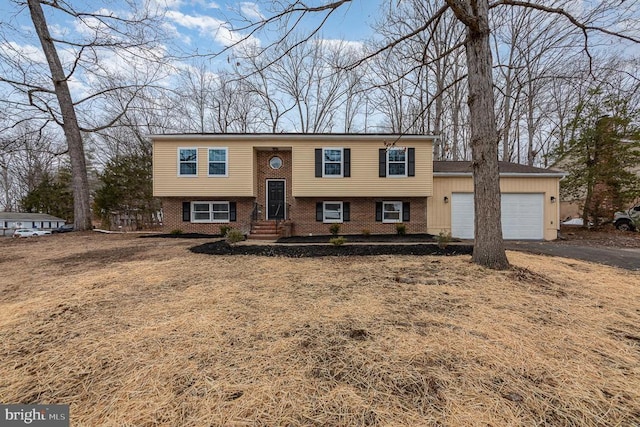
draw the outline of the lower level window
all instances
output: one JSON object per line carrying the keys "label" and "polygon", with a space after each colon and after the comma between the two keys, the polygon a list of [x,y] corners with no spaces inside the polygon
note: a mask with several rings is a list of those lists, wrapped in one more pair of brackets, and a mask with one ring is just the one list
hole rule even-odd
{"label": "lower level window", "polygon": [[192,222],[230,222],[230,209],[229,202],[192,202]]}
{"label": "lower level window", "polygon": [[403,203],[399,201],[394,201],[390,202],[383,202],[383,216],[382,218],[383,222],[392,223],[398,222],[402,222],[403,217],[402,212]]}
{"label": "lower level window", "polygon": [[343,202],[323,202],[323,222],[328,223],[339,223],[343,222]]}

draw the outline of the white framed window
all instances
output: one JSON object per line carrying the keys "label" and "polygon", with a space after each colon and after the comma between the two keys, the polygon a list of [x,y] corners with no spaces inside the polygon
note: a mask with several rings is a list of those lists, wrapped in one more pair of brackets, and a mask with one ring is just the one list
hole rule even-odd
{"label": "white framed window", "polygon": [[337,201],[324,201],[323,204],[323,223],[343,223],[343,202]]}
{"label": "white framed window", "polygon": [[221,176],[225,177],[228,176],[228,149],[225,147],[215,147],[213,148],[209,148],[208,153],[208,176]]}
{"label": "white framed window", "polygon": [[400,201],[383,201],[382,204],[382,223],[398,223],[402,222],[403,214],[402,210],[403,208],[403,203]]}
{"label": "white framed window", "polygon": [[392,177],[407,177],[407,149],[403,147],[392,147],[387,150],[387,176]]}
{"label": "white framed window", "polygon": [[343,177],[343,162],[344,158],[343,153],[343,148],[322,148],[322,165],[323,177]]}
{"label": "white framed window", "polygon": [[197,148],[178,148],[178,176],[197,176]]}
{"label": "white framed window", "polygon": [[191,222],[210,223],[225,223],[230,221],[230,206],[229,202],[217,201],[196,201],[191,203]]}

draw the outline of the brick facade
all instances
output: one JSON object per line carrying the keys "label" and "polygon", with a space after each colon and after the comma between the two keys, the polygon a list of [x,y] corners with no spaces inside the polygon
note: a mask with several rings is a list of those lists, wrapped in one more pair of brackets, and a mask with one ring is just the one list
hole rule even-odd
{"label": "brick facade", "polygon": [[[340,234],[360,234],[365,230],[372,234],[396,234],[396,224],[376,221],[375,204],[383,199],[365,198],[348,199],[344,198],[299,198],[290,200],[291,235],[325,235],[330,233],[329,228],[332,224],[316,221],[316,203],[324,201],[341,201],[350,203],[350,221],[341,223]],[[185,233],[219,234],[221,225],[228,225],[248,233],[251,228],[251,219],[254,202],[253,198],[245,198],[229,199],[230,202],[236,202],[237,210],[237,220],[228,224],[212,223],[193,223],[182,220],[182,203],[193,201],[185,198],[162,198],[163,215],[163,231],[180,230]],[[401,198],[397,200],[410,203],[411,210],[410,221],[404,223],[407,233],[427,233],[426,198]],[[261,217],[264,218],[264,208]],[[205,200],[203,197],[197,200]]]}
{"label": "brick facade", "polygon": [[[333,224],[316,221],[316,203],[324,201],[341,201],[350,203],[350,221],[340,223],[340,234],[361,234],[365,229],[372,234],[396,234],[396,224],[376,221],[376,202],[391,199],[365,198],[301,198],[296,200],[296,209],[292,214],[292,235],[323,235],[330,234],[329,227]],[[426,198],[397,198],[392,200],[410,202],[410,221],[404,223],[407,233],[427,233]]]}
{"label": "brick facade", "polygon": [[[250,232],[251,220],[251,216],[254,202],[253,198],[214,198],[210,197],[190,198],[170,198],[166,197],[161,199],[162,205],[163,219],[162,232],[170,232],[174,230],[180,230],[184,233],[220,234],[220,226],[227,225],[241,230],[246,233]],[[236,221],[227,223],[193,223],[182,220],[182,202],[201,201],[212,201],[216,200],[223,201],[236,202]]]}
{"label": "brick facade", "polygon": [[[396,234],[396,224],[376,221],[376,203],[385,200],[394,200],[410,203],[410,221],[404,222],[407,233],[427,233],[427,198],[345,198],[337,197],[315,198],[292,198],[292,160],[291,151],[280,149],[281,150],[255,151],[256,173],[256,198],[218,198],[214,197],[184,198],[162,198],[163,220],[163,231],[167,232],[178,229],[186,233],[198,233],[219,234],[221,225],[228,225],[241,230],[246,233],[250,231],[254,202],[261,206],[257,220],[266,220],[266,197],[267,179],[284,179],[287,209],[286,216],[291,222],[291,235],[323,235],[330,234],[329,230],[330,224],[316,221],[316,203],[324,201],[341,201],[350,203],[350,221],[341,223],[340,234],[360,234],[365,230],[372,234]],[[237,220],[228,224],[210,223],[190,223],[182,220],[182,203],[194,200],[208,201],[215,200],[236,202]],[[269,167],[269,160],[276,155],[283,160],[282,168],[276,170]]]}
{"label": "brick facade", "polygon": [[[287,207],[286,218],[292,218],[290,210],[295,210],[295,202],[292,196],[292,160],[291,151],[280,150],[276,151],[256,151],[256,169],[257,173],[256,192],[256,201],[261,207],[261,212],[258,220],[265,220],[267,215],[266,202],[266,196],[267,180],[274,179],[281,179],[285,180],[285,195]],[[280,169],[274,170],[269,165],[269,160],[275,156],[282,158],[283,163]]]}

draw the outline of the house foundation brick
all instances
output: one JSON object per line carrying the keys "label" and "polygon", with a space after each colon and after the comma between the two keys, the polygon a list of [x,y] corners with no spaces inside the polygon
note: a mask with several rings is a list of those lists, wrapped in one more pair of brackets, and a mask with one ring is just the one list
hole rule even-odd
{"label": "house foundation brick", "polygon": [[[166,197],[161,198],[163,217],[162,231],[168,233],[178,229],[183,233],[220,234],[220,226],[229,226],[240,230],[246,233],[250,232],[251,223],[251,219],[254,202],[254,198],[219,198],[203,197],[181,198]],[[238,220],[224,223],[194,223],[182,220],[182,203],[193,201],[223,201],[236,202],[236,219]]]}
{"label": "house foundation brick", "polygon": [[350,203],[350,221],[340,223],[340,235],[361,234],[365,231],[371,234],[396,234],[396,223],[384,223],[376,220],[375,208],[377,202],[394,200],[398,201],[409,202],[411,211],[410,221],[402,223],[406,226],[406,233],[427,233],[426,198],[396,198],[392,199],[372,198],[297,198],[295,216],[292,212],[292,234],[301,236],[306,235],[330,235],[329,227],[333,224],[316,221],[316,203],[326,201],[341,201]]}
{"label": "house foundation brick", "polygon": [[[385,223],[375,220],[375,203],[390,199],[370,198],[288,198],[289,208],[288,217],[291,218],[291,234],[300,236],[309,235],[330,235],[329,227],[333,224],[316,221],[316,203],[326,201],[341,201],[350,203],[350,221],[340,223],[340,235],[369,233],[374,234],[396,234],[396,223]],[[224,199],[224,201],[236,202],[237,212],[237,221],[225,223],[193,223],[182,220],[182,203],[197,200],[205,201],[212,198],[162,198],[163,220],[162,231],[167,233],[177,229],[185,233],[219,234],[221,225],[227,225],[247,233],[251,230],[252,214],[255,199],[249,198]],[[407,234],[427,232],[427,198],[396,198],[396,200],[410,203],[411,210],[410,221],[404,222]],[[264,220],[265,208],[257,219]]]}

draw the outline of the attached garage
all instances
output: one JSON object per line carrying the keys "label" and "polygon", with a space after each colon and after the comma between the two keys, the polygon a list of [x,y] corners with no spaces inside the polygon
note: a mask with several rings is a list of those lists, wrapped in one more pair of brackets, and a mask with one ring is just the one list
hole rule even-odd
{"label": "attached garage", "polygon": [[[503,238],[517,240],[540,240],[544,238],[544,193],[502,193],[501,198],[501,215]],[[451,200],[451,233],[453,237],[468,239],[474,239],[474,206],[473,193],[452,193]]]}
{"label": "attached garage", "polygon": [[[503,238],[514,240],[552,240],[556,238],[559,224],[559,181],[564,176],[563,172],[504,162],[499,162],[500,176]],[[467,239],[474,239],[474,205],[473,182],[470,162],[456,162],[434,161],[434,194],[427,204],[428,232],[436,235],[442,232],[451,232],[452,236]]]}

